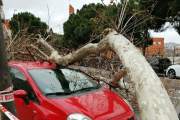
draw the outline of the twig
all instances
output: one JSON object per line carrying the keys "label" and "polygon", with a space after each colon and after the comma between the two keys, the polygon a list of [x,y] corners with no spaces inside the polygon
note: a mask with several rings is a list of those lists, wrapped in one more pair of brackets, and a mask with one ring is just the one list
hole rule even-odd
{"label": "twig", "polygon": [[32,55],[28,48],[29,47],[25,47],[29,54],[31,58],[35,61],[36,61],[34,57]]}

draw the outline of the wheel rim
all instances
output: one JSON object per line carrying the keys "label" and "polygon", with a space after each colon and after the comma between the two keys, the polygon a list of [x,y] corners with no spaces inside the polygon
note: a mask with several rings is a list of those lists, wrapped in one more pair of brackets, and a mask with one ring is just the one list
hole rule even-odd
{"label": "wheel rim", "polygon": [[175,71],[174,70],[170,70],[168,73],[169,78],[174,78],[175,76]]}

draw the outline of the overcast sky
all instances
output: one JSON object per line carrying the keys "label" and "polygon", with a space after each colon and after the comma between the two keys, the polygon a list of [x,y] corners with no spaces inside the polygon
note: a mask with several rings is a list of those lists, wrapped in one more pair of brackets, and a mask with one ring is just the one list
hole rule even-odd
{"label": "overcast sky", "polygon": [[[48,13],[47,4],[49,7],[49,12],[51,16],[49,25],[55,32],[60,33],[60,32],[63,33],[63,23],[68,20],[69,14],[69,0],[3,0],[3,7],[6,19],[11,19],[14,13],[23,12],[29,12],[33,14],[37,17],[41,18],[42,21],[47,22],[48,20]],[[174,29],[170,28],[164,32],[160,33],[156,33],[152,31],[151,32],[151,36],[154,37],[160,37],[165,38],[165,43],[170,42],[175,42],[180,44],[180,36]],[[77,9],[81,9],[84,4],[95,3],[101,2],[101,0],[70,0],[70,4],[74,7],[75,11],[75,13]],[[103,1],[107,4],[111,1],[109,0],[105,0]]]}

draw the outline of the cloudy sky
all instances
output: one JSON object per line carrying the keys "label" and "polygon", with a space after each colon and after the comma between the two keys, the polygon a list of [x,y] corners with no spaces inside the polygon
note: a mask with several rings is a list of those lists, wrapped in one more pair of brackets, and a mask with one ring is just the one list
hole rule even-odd
{"label": "cloudy sky", "polygon": [[[14,13],[23,12],[29,12],[33,14],[37,17],[41,18],[42,21],[47,22],[48,20],[48,13],[47,4],[49,7],[49,12],[51,16],[50,20],[49,25],[55,32],[60,33],[60,32],[63,33],[63,23],[68,20],[69,14],[69,3],[74,7],[75,11],[75,13],[77,9],[81,9],[84,4],[95,3],[101,2],[101,0],[59,0],[3,0],[3,7],[6,18],[7,19],[11,19]],[[156,33],[152,31],[151,32],[151,36],[154,37],[161,37],[165,38],[165,43],[170,42],[175,42],[180,44],[180,36],[174,29],[170,28],[164,32],[160,33]],[[111,1],[109,0],[105,0],[103,1],[107,4]]]}

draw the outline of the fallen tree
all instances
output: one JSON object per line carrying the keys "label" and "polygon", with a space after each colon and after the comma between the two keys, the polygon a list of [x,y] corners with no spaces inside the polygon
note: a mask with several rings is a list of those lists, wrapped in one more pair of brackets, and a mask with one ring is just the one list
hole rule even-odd
{"label": "fallen tree", "polygon": [[[45,47],[51,53],[49,57],[47,57],[44,52],[44,58],[45,56],[47,60],[62,66],[68,66],[68,65],[81,60],[85,57],[90,54],[99,53],[108,50],[114,51],[117,54],[121,61],[124,66],[123,69],[125,71],[132,81],[134,85],[137,98],[140,111],[141,118],[144,120],[178,120],[177,114],[171,101],[163,85],[158,77],[152,68],[138,49],[126,38],[121,34],[117,33],[115,30],[111,29],[106,29],[106,34],[104,34],[104,38],[98,43],[94,44],[91,43],[86,45],[75,52],[64,56],[59,55],[57,51],[52,47],[43,39],[40,37],[37,41],[37,43]],[[36,49],[37,53],[43,53],[41,50]]]}
{"label": "fallen tree", "polygon": [[[21,54],[26,56],[28,55],[32,58],[29,60],[34,60],[49,61],[55,65],[67,66],[75,63],[76,62],[80,61],[85,57],[91,54],[100,53],[107,51],[111,51],[115,52],[118,56],[123,65],[123,74],[117,74],[112,82],[114,84],[122,77],[126,74],[129,76],[133,84],[137,98],[141,117],[144,120],[178,120],[177,114],[171,101],[163,85],[158,77],[154,71],[146,60],[142,54],[129,40],[129,38],[125,37],[123,29],[125,28],[133,17],[140,12],[135,13],[126,23],[122,29],[123,30],[119,30],[122,22],[125,16],[123,11],[125,11],[126,7],[121,9],[121,14],[118,13],[119,17],[118,24],[114,29],[109,28],[104,30],[103,37],[99,43],[90,43],[82,47],[75,52],[63,55],[58,51],[46,40],[48,38],[42,38],[40,34],[38,40],[37,38],[37,43],[29,45],[33,41],[28,39],[29,43],[28,44],[24,43],[20,45],[16,45],[21,48],[16,54]],[[145,13],[147,17],[142,17],[137,23],[132,22],[129,26],[134,28],[140,24],[145,20],[151,17],[146,11]],[[7,50],[13,45],[11,43],[10,46]],[[124,5],[127,4],[127,0]],[[22,39],[18,41],[23,41]],[[22,49],[25,47],[27,49]]]}

